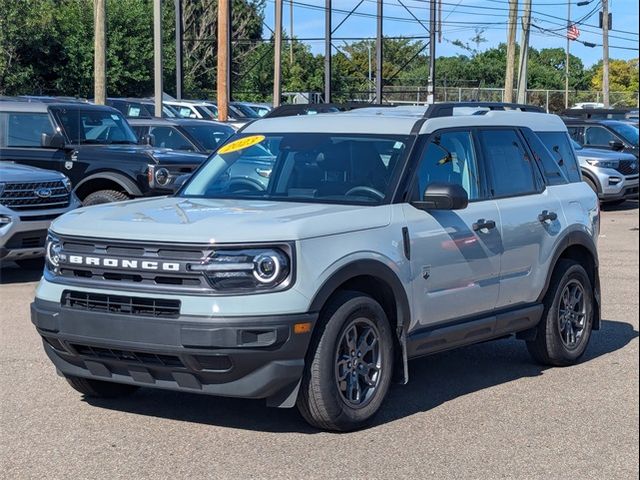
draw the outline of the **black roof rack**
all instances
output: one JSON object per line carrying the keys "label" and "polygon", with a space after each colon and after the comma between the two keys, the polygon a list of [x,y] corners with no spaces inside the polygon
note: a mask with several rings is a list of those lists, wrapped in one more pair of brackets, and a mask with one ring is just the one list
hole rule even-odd
{"label": "black roof rack", "polygon": [[571,109],[567,109],[561,112],[561,115],[569,117],[584,119],[600,119],[613,118],[614,115],[618,116],[623,116],[630,112],[630,108],[605,109],[603,108],[587,108],[581,109],[573,108]]}
{"label": "black roof rack", "polygon": [[496,102],[450,102],[446,103],[438,103],[429,105],[424,115],[424,118],[446,117],[453,116],[453,110],[456,108],[466,107],[475,108],[485,108],[492,111],[495,110],[501,111],[514,110],[525,112],[546,113],[544,109],[538,106],[514,103]]}

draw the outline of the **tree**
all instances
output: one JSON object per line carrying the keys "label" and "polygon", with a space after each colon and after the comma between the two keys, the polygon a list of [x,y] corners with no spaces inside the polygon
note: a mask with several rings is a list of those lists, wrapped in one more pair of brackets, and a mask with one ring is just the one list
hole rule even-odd
{"label": "tree", "polygon": [[[639,59],[635,58],[627,61],[621,60],[610,60],[609,71],[609,83],[611,91],[628,92],[638,92],[639,86],[639,82],[638,78],[639,72]],[[602,90],[603,68],[601,60],[592,70],[591,87],[596,90]]]}

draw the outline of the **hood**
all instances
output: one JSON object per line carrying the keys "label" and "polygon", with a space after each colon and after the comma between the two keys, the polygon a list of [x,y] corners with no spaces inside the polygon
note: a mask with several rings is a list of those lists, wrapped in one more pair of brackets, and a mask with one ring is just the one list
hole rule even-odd
{"label": "hood", "polygon": [[0,181],[5,182],[36,182],[55,181],[64,178],[63,174],[53,171],[41,169],[39,168],[2,161],[0,164]]}
{"label": "hood", "polygon": [[101,160],[138,161],[143,161],[146,163],[152,163],[174,165],[198,165],[208,158],[206,154],[173,150],[142,145],[82,145],[75,148],[73,155],[76,155],[78,160],[99,158]]}
{"label": "hood", "polygon": [[259,200],[195,199],[174,197],[161,197],[100,205],[79,209],[54,220],[52,231],[62,235],[162,242],[191,243],[237,243],[291,241],[382,227],[390,223],[390,207],[386,205],[373,207],[265,201]]}
{"label": "hood", "polygon": [[633,155],[628,153],[614,151],[610,150],[590,148],[585,147],[579,150],[575,150],[579,160],[593,159],[602,160],[616,161],[625,160],[634,160],[637,158]]}

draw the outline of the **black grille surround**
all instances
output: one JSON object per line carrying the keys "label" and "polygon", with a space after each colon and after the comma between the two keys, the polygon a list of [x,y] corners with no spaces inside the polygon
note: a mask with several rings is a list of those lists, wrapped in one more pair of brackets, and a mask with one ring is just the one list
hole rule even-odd
{"label": "black grille surround", "polygon": [[61,179],[55,181],[18,183],[14,182],[6,183],[0,199],[0,204],[15,211],[34,210],[55,209],[68,207],[70,202],[70,193]]}
{"label": "black grille surround", "polygon": [[126,296],[122,295],[100,294],[67,290],[62,292],[61,305],[66,308],[94,312],[162,318],[178,318],[180,314],[181,301],[177,300],[161,299]]}
{"label": "black grille surround", "polygon": [[637,175],[639,172],[639,162],[636,160],[620,160],[618,166],[616,170],[624,175]]}

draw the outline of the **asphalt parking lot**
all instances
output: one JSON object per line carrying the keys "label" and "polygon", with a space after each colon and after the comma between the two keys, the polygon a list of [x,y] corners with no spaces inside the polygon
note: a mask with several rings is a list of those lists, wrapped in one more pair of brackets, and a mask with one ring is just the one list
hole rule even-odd
{"label": "asphalt parking lot", "polygon": [[621,207],[603,212],[601,239],[599,243],[603,294],[603,329],[593,337],[584,361],[578,366],[561,369],[544,369],[531,362],[523,343],[510,339],[486,343],[414,361],[410,369],[410,384],[394,386],[373,427],[363,431],[346,434],[320,433],[308,427],[295,410],[267,409],[262,402],[227,399],[144,389],[125,400],[85,400],[58,377],[43,351],[28,315],[39,273],[10,267],[1,270],[0,282],[0,418],[1,478],[297,478],[522,478],[629,479],[638,477],[638,284],[638,202],[628,202]]}

